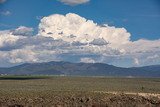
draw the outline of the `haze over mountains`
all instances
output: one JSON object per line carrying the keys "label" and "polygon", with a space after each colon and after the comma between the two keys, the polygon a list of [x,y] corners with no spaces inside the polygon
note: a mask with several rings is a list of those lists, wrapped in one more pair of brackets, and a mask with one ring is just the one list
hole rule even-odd
{"label": "haze over mountains", "polygon": [[0,68],[0,74],[17,75],[66,75],[71,76],[69,75],[78,76],[111,76],[136,77],[160,77],[160,65],[156,65],[141,67],[123,68],[101,63],[79,63],[61,62],[57,62],[51,61],[53,62],[37,63],[26,63],[18,66],[7,68]]}

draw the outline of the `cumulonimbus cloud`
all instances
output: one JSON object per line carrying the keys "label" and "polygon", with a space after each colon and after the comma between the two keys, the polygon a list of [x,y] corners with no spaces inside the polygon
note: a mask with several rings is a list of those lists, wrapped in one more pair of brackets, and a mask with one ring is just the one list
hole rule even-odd
{"label": "cumulonimbus cloud", "polygon": [[160,64],[160,39],[156,40],[148,40],[142,39],[135,41],[131,41],[130,38],[131,34],[124,28],[119,28],[113,27],[107,26],[109,25],[100,26],[92,21],[73,13],[68,14],[64,15],[57,14],[51,15],[47,17],[42,18],[39,26],[39,30],[37,35],[32,35],[33,29],[27,27],[21,26],[13,30],[0,31],[0,66],[6,65],[23,63],[28,62],[38,62],[57,61],[62,60],[60,61],[82,62],[86,62],[93,63],[98,62],[107,63],[119,66],[138,66],[154,64]]}
{"label": "cumulonimbus cloud", "polygon": [[91,0],[57,0],[67,5],[71,5],[72,6],[86,3],[90,1]]}
{"label": "cumulonimbus cloud", "polygon": [[39,26],[39,35],[45,36],[48,37],[52,37],[55,39],[61,39],[68,42],[72,43],[75,42],[79,42],[81,43],[103,45],[107,44],[111,46],[116,48],[123,44],[130,42],[130,35],[125,28],[118,28],[107,26],[108,25],[102,26],[104,27],[98,25],[91,20],[87,20],[84,18],[79,16],[79,15],[71,13],[64,15],[55,14],[48,17],[44,17],[41,21],[40,25]]}

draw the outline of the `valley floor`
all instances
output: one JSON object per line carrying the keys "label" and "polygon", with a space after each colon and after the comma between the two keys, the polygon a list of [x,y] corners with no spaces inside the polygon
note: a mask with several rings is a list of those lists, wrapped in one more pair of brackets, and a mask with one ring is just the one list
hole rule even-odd
{"label": "valley floor", "polygon": [[55,76],[0,76],[0,107],[160,107],[160,78],[124,78],[102,77],[75,77]]}

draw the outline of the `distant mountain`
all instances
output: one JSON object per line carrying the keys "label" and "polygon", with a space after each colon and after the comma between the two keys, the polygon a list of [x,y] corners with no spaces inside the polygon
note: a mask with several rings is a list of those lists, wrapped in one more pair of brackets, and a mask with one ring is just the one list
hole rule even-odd
{"label": "distant mountain", "polygon": [[100,63],[79,63],[61,62],[47,62],[43,63],[28,63],[13,67],[7,68],[0,68],[0,74],[17,75],[67,75],[86,76],[116,76],[141,77],[160,77],[160,65],[156,65],[150,66],[140,67],[124,68],[118,67],[111,65]]}

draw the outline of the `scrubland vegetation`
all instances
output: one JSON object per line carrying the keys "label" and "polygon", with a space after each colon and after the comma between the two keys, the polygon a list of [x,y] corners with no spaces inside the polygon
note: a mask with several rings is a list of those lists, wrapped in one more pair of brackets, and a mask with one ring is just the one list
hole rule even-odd
{"label": "scrubland vegetation", "polygon": [[[55,76],[0,76],[0,107],[109,107],[153,107],[160,107],[160,78],[123,78],[101,77],[75,77]],[[138,95],[138,93],[143,93],[146,95]],[[150,95],[152,92],[153,96]]]}

